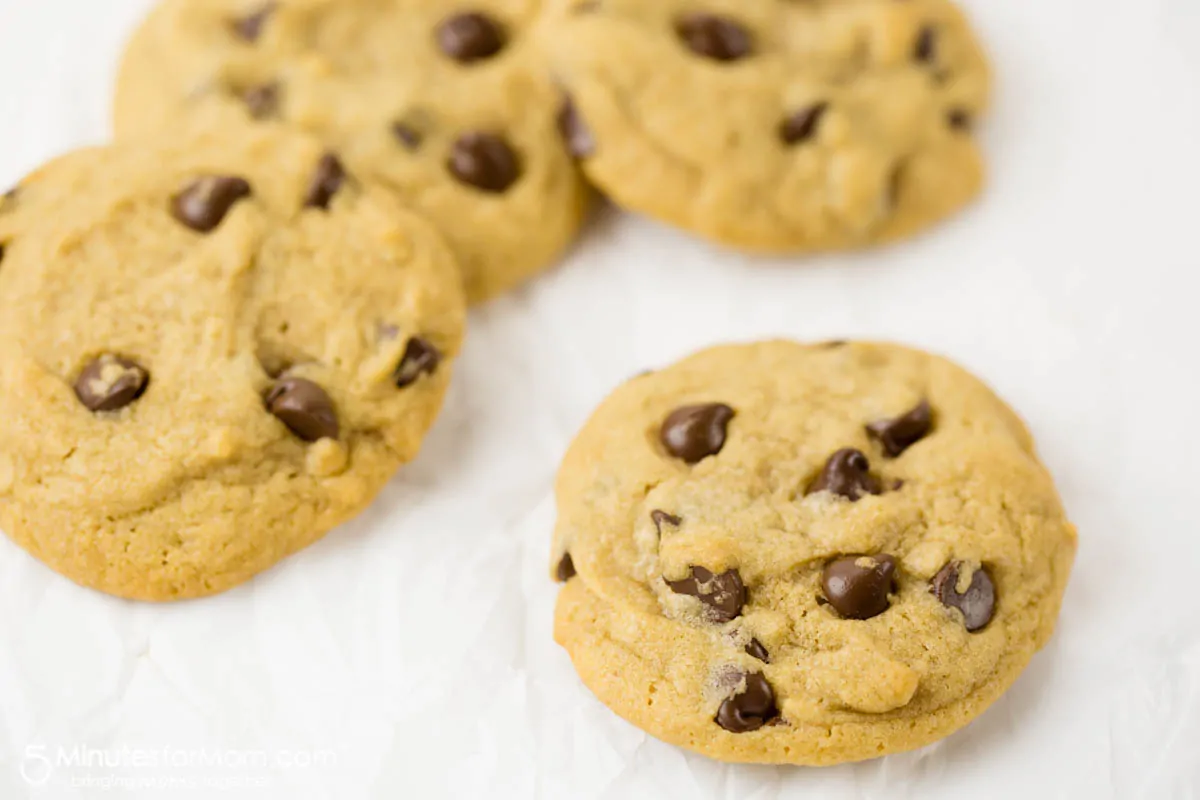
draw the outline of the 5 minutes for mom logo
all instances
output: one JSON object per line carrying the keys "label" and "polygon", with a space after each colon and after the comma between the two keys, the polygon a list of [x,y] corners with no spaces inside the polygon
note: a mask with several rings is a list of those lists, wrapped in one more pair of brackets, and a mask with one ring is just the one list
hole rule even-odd
{"label": "5 minutes for mom logo", "polygon": [[217,773],[265,782],[270,771],[282,769],[326,769],[336,767],[338,758],[332,750],[194,749],[167,747],[145,748],[126,745],[98,748],[81,745],[51,747],[43,744],[31,744],[26,747],[19,771],[25,782],[34,787],[44,786],[57,776],[69,777],[72,784],[90,783],[97,778],[117,779],[121,773],[153,772],[157,774],[168,773],[175,776],[202,776]]}

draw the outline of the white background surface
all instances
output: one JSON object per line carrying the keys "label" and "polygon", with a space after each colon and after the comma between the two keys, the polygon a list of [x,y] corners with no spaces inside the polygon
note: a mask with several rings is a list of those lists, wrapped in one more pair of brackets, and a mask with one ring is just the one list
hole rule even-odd
{"label": "white background surface", "polygon": [[[786,265],[721,253],[644,221],[603,215],[567,263],[530,287],[477,312],[450,402],[423,455],[364,517],[251,584],[215,599],[164,608],[125,603],[74,587],[0,538],[0,798],[48,797],[463,798],[825,798],[1200,798],[1200,474],[1199,255],[1200,3],[1195,0],[976,0],[968,3],[997,63],[999,102],[983,133],[994,169],[983,203],[921,240],[880,251]],[[612,386],[641,369],[664,364],[708,343],[768,336],[896,338],[948,354],[986,378],[1029,420],[1080,533],[1080,552],[1056,637],[1007,696],[964,732],[920,752],[826,770],[722,766],[655,741],[610,714],[583,689],[550,633],[555,588],[545,576],[555,467],[573,432]],[[0,185],[13,182],[48,156],[106,136],[108,90],[120,44],[149,0],[0,0]],[[76,747],[96,750],[119,766],[66,764]],[[174,788],[102,789],[115,780],[174,782]],[[163,766],[163,761],[208,757],[224,763],[198,768]]]}

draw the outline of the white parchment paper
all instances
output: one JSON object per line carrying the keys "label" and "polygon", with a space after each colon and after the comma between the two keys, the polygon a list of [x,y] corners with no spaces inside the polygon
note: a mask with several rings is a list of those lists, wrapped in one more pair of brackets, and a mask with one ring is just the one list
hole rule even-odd
{"label": "white parchment paper", "polygon": [[[993,168],[992,185],[981,204],[928,236],[887,250],[786,263],[721,252],[645,221],[603,213],[561,269],[476,313],[451,399],[425,450],[365,516],[247,586],[210,600],[162,608],[121,602],[75,587],[0,538],[0,798],[268,798],[741,798],[1194,798],[1200,796],[1200,369],[1200,245],[1200,4],[1193,0],[972,0],[967,3],[991,48],[1000,79],[997,107],[983,130]],[[990,381],[1030,422],[1080,533],[1080,552],[1056,637],[1007,696],[961,734],[919,752],[825,770],[720,765],[653,740],[607,711],[584,689],[550,634],[555,588],[545,575],[555,467],[574,431],[615,383],[713,342],[773,336],[894,338],[948,354]],[[106,137],[108,89],[121,43],[149,0],[0,0],[0,183],[12,182],[50,155]]]}

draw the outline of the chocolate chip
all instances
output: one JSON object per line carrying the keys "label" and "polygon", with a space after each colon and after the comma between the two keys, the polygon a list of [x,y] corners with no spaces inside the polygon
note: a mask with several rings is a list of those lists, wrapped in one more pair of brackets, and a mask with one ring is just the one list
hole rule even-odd
{"label": "chocolate chip", "polygon": [[951,109],[947,114],[947,123],[953,130],[969,131],[972,125],[972,121],[970,113],[963,109]]}
{"label": "chocolate chip", "polygon": [[279,105],[280,91],[278,83],[267,83],[249,88],[242,93],[242,99],[251,117],[257,120],[263,120],[275,116]]}
{"label": "chocolate chip", "polygon": [[932,582],[931,590],[940,602],[948,608],[956,608],[962,613],[966,631],[974,632],[984,628],[993,618],[995,606],[995,589],[994,582],[986,568],[982,567],[974,572],[967,590],[960,594],[957,589],[960,574],[963,566],[961,562],[949,562],[935,576]]}
{"label": "chocolate chip", "polygon": [[104,354],[87,364],[76,379],[74,389],[77,398],[89,410],[95,412],[106,412],[119,410],[131,404],[143,395],[149,383],[149,374],[147,370],[132,360],[111,354]]}
{"label": "chocolate chip", "polygon": [[745,688],[742,692],[725,699],[719,707],[715,720],[722,728],[733,733],[743,733],[756,730],[778,717],[778,713],[772,688],[761,672],[743,673]]}
{"label": "chocolate chip", "polygon": [[744,651],[749,655],[765,663],[770,663],[769,655],[765,647],[756,638],[752,638],[749,644],[745,646]]}
{"label": "chocolate chip", "polygon": [[707,608],[708,614],[713,620],[722,623],[735,619],[741,612],[746,600],[746,590],[737,570],[731,570],[715,575],[704,567],[693,566],[689,577],[675,581],[665,581],[673,592],[697,597]]}
{"label": "chocolate chip", "polygon": [[440,48],[447,56],[460,63],[465,64],[489,58],[500,52],[505,44],[505,33],[501,25],[486,15],[476,12],[456,14],[446,19],[438,26],[436,34]]}
{"label": "chocolate chip", "polygon": [[866,430],[869,436],[880,442],[886,454],[890,457],[898,457],[911,446],[925,437],[933,427],[932,409],[926,400],[922,400],[916,407],[896,418],[876,421],[867,425]]}
{"label": "chocolate chip", "polygon": [[897,566],[895,559],[888,555],[850,555],[833,560],[824,567],[822,578],[822,588],[829,603],[842,617],[858,620],[865,620],[883,613],[889,606],[888,594],[894,590]]}
{"label": "chocolate chip", "polygon": [[407,343],[403,357],[394,374],[394,380],[397,388],[405,388],[413,384],[423,375],[434,375],[440,363],[441,354],[431,343],[421,337],[412,337]]}
{"label": "chocolate chip", "polygon": [[1,244],[0,245],[0,263],[4,262],[3,261],[4,256],[5,252],[5,245]]}
{"label": "chocolate chip", "polygon": [[315,442],[323,438],[337,439],[339,434],[339,424],[332,400],[323,388],[310,380],[296,377],[283,377],[276,382],[264,398],[267,409],[289,428],[293,433],[306,442]]}
{"label": "chocolate chip", "polygon": [[332,199],[341,188],[346,178],[346,173],[342,164],[336,156],[331,153],[323,156],[319,162],[304,200],[304,207],[327,209]]}
{"label": "chocolate chip", "polygon": [[267,2],[259,10],[248,15],[231,21],[231,28],[238,37],[248,42],[256,42],[261,35],[264,25],[277,8],[277,2]]}
{"label": "chocolate chip", "polygon": [[229,176],[206,176],[197,179],[185,187],[172,201],[172,211],[176,219],[195,231],[207,233],[218,227],[234,204],[252,194],[251,185],[242,178]]}
{"label": "chocolate chip", "polygon": [[820,474],[807,488],[807,495],[827,491],[855,502],[865,495],[878,495],[883,491],[879,482],[870,472],[869,460],[860,450],[845,448],[835,452],[827,461]]}
{"label": "chocolate chip", "polygon": [[579,112],[577,107],[570,96],[564,94],[557,119],[558,129],[566,145],[568,152],[577,159],[582,159],[594,154],[596,147],[594,137]]}
{"label": "chocolate chip", "polygon": [[577,574],[570,554],[566,552],[558,564],[555,572],[556,578],[559,582],[566,582]]}
{"label": "chocolate chip", "polygon": [[694,464],[709,456],[719,453],[725,444],[728,424],[736,413],[730,406],[718,403],[682,407],[674,411],[664,420],[660,432],[660,440],[668,453],[690,464]]}
{"label": "chocolate chip", "polygon": [[505,139],[497,134],[482,132],[469,132],[459,137],[454,143],[448,163],[449,170],[460,182],[490,193],[503,193],[520,177],[521,169],[519,158]]}
{"label": "chocolate chip", "polygon": [[750,54],[753,48],[752,37],[746,29],[730,18],[714,14],[704,13],[693,13],[682,17],[676,22],[676,33],[689,49],[702,57],[724,62],[734,61],[745,57]]}
{"label": "chocolate chip", "polygon": [[931,63],[936,59],[937,39],[935,29],[931,26],[925,26],[920,30],[914,46],[913,55],[917,61],[925,63]]}
{"label": "chocolate chip", "polygon": [[675,527],[681,526],[682,521],[681,517],[669,513],[661,510],[653,510],[650,516],[660,536],[662,533],[662,526],[665,524]]}
{"label": "chocolate chip", "polygon": [[392,129],[393,135],[401,142],[404,147],[410,151],[414,151],[418,149],[423,140],[423,136],[421,132],[409,122],[400,121],[393,124]]}
{"label": "chocolate chip", "polygon": [[808,140],[814,135],[821,120],[828,108],[828,102],[819,102],[795,113],[784,120],[780,127],[779,135],[784,143],[790,145],[798,144]]}

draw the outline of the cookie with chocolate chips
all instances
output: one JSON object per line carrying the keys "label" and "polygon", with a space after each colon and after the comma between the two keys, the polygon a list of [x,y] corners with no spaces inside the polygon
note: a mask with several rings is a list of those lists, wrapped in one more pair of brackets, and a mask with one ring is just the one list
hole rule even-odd
{"label": "cookie with chocolate chips", "polygon": [[455,260],[440,235],[387,189],[361,179],[315,139],[266,124],[236,132],[177,129],[170,138],[74,152],[40,169],[19,187],[19,212],[0,214],[0,456],[0,528],[37,558],[80,584],[127,598],[162,601],[213,594],[245,581],[363,510],[402,464],[414,458],[441,405],[464,329],[465,302]]}
{"label": "cookie with chocolate chips", "polygon": [[598,0],[547,0],[554,8],[543,37],[556,73],[571,98],[561,117],[563,131],[591,181],[617,204],[724,244],[753,251],[794,252],[858,247],[909,235],[952,214],[978,194],[983,182],[983,162],[971,128],[988,106],[989,70],[981,48],[960,11],[949,0],[805,0]]}
{"label": "cookie with chocolate chips", "polygon": [[542,13],[538,0],[482,0],[467,4],[445,0],[165,0],[151,13],[129,44],[116,88],[115,125],[119,138],[172,127],[183,117],[206,116],[218,121],[279,120],[317,135],[352,173],[385,183],[443,230],[461,263],[468,299],[476,303],[502,293],[553,264],[576,234],[585,213],[589,193],[556,125],[562,99],[532,32]]}
{"label": "cookie with chocolate chips", "polygon": [[554,630],[586,685],[614,711],[655,736],[724,761],[822,765],[870,758],[926,745],[966,725],[1005,691],[1052,633],[1076,547],[1076,536],[1023,422],[979,380],[942,358],[896,345],[860,343],[806,345],[779,341],[711,349],[622,386],[600,406],[569,449],[559,475],[551,573],[561,585]]}

